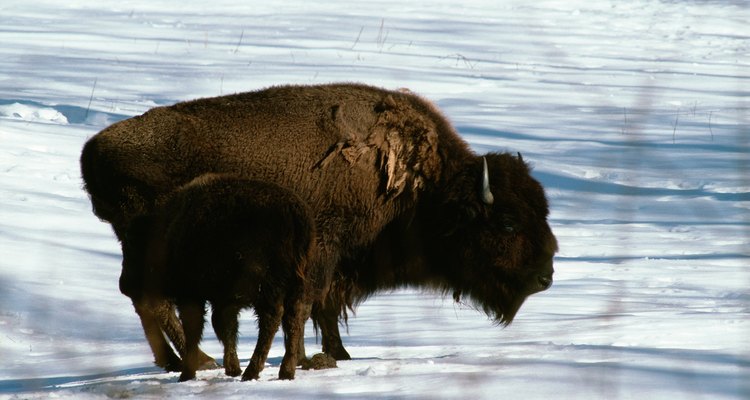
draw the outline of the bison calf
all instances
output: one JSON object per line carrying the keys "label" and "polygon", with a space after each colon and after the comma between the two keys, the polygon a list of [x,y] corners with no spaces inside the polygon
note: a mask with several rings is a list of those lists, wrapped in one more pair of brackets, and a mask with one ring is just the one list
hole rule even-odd
{"label": "bison calf", "polygon": [[243,380],[257,379],[264,366],[271,344],[279,325],[283,324],[286,351],[279,375],[280,379],[293,379],[305,318],[304,306],[306,262],[313,247],[314,224],[304,203],[293,193],[274,184],[227,176],[209,174],[198,178],[177,190],[167,198],[160,213],[151,224],[153,230],[148,247],[147,270],[151,273],[144,284],[152,295],[173,300],[178,309],[185,333],[185,353],[180,381],[193,379],[200,360],[199,343],[203,332],[206,302],[212,305],[212,325],[224,348],[224,364],[227,375],[238,376],[241,372],[236,351],[239,311],[253,305],[257,315],[259,331],[257,343],[249,365],[242,376]]}

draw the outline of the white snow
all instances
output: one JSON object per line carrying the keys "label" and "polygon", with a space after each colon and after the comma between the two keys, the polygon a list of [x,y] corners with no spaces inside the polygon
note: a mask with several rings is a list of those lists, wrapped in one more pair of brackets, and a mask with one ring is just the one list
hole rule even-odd
{"label": "white snow", "polygon": [[[748,3],[744,0],[474,1],[285,2],[120,0],[110,1],[4,0],[0,5],[0,303],[0,398],[376,398],[750,399],[750,40]],[[407,87],[435,101],[477,151],[520,151],[534,166],[551,202],[551,224],[560,242],[554,287],[529,299],[510,328],[501,329],[476,311],[436,295],[413,290],[385,293],[361,305],[343,340],[354,359],[327,371],[300,371],[292,383],[276,380],[283,349],[279,334],[260,382],[244,382],[224,376],[221,370],[200,372],[197,381],[184,383],[154,367],[138,320],[127,298],[119,293],[120,250],[108,226],[94,218],[80,178],[77,159],[84,141],[108,125],[158,105],[288,83],[319,83],[357,80],[391,88]],[[250,311],[242,316],[240,356],[245,365],[254,345],[256,330]],[[220,357],[221,346],[208,328],[202,347]],[[308,355],[320,350],[311,328],[307,330]]]}

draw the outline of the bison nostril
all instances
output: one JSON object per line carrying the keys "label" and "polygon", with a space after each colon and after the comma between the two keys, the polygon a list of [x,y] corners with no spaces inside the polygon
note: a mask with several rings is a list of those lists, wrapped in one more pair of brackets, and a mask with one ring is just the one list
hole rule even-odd
{"label": "bison nostril", "polygon": [[541,290],[545,290],[552,286],[553,279],[551,275],[546,275],[544,276],[539,276],[538,278],[538,282],[541,288]]}

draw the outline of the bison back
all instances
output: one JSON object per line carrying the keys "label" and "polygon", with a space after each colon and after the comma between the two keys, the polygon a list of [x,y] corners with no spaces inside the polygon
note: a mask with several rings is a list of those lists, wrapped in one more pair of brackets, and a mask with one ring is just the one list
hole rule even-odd
{"label": "bison back", "polygon": [[[313,211],[320,233],[327,243],[343,241],[338,250],[370,244],[381,229],[397,215],[414,206],[418,193],[439,178],[442,169],[440,155],[448,147],[457,147],[451,156],[458,160],[470,153],[468,147],[458,137],[444,118],[427,102],[410,93],[384,90],[355,84],[312,86],[285,86],[221,97],[201,99],[153,109],[141,116],[122,121],[104,130],[90,141],[82,157],[82,168],[93,172],[83,174],[87,187],[99,209],[112,211],[98,214],[111,222],[118,218],[125,221],[159,204],[170,191],[205,173],[226,173],[277,184],[298,194]],[[85,167],[89,159],[99,160],[103,167]]]}

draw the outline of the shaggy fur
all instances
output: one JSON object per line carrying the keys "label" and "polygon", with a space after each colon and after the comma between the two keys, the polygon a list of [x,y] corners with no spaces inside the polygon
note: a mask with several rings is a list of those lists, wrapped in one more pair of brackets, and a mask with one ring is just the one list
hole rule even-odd
{"label": "shaggy fur", "polygon": [[185,334],[185,354],[180,381],[193,379],[200,360],[198,346],[203,330],[206,301],[212,304],[212,325],[224,348],[224,366],[227,375],[238,376],[241,372],[236,351],[239,311],[253,305],[258,318],[259,333],[256,347],[242,380],[257,379],[264,366],[275,333],[283,322],[286,352],[282,363],[280,376],[286,380],[294,377],[298,348],[304,329],[305,274],[308,260],[314,252],[314,223],[305,205],[295,194],[273,184],[226,176],[209,174],[195,179],[169,196],[153,223],[147,254],[147,274],[144,286],[148,297],[169,299],[177,305]]}
{"label": "shaggy fur", "polygon": [[[317,251],[309,278],[313,283],[309,299],[315,302],[313,317],[322,331],[324,350],[338,359],[348,358],[338,331],[337,317],[376,291],[408,285],[431,288],[472,300],[500,323],[510,323],[526,297],[552,284],[552,258],[558,246],[547,222],[548,207],[542,186],[530,176],[529,168],[520,157],[494,153],[486,155],[494,204],[482,202],[482,157],[472,152],[433,104],[407,91],[389,91],[355,83],[311,86],[281,86],[260,91],[191,101],[153,109],[143,115],[116,123],[89,140],[81,157],[82,173],[97,216],[111,223],[123,246],[122,292],[132,298],[137,309],[151,309],[141,298],[141,281],[130,277],[142,275],[142,244],[131,234],[134,219],[154,212],[172,190],[205,173],[226,173],[279,185],[302,198],[315,220]],[[139,313],[153,349],[166,352],[169,346],[149,331],[159,324],[168,335],[176,328],[160,313]],[[180,335],[168,336],[179,350]],[[168,304],[157,308],[168,312]]]}

